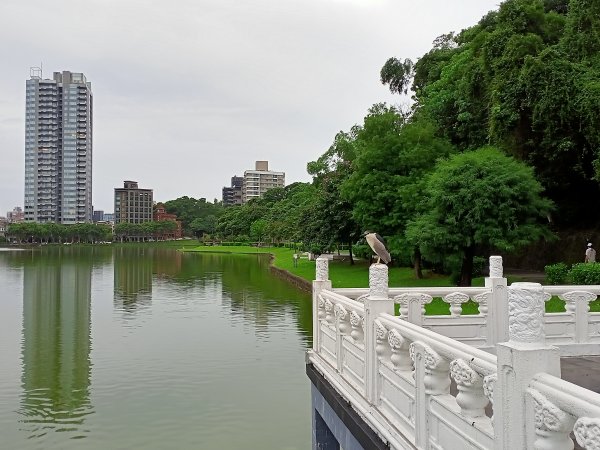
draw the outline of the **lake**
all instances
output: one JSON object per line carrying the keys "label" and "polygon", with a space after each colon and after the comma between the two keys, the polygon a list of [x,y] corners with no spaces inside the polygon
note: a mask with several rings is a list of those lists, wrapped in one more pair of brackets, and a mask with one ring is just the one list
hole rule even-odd
{"label": "lake", "polygon": [[132,246],[52,247],[0,252],[0,447],[8,449],[261,449],[306,449],[311,447],[310,383],[305,374],[304,353],[311,341],[311,298],[269,272],[267,256],[239,255],[182,253],[168,248]]}

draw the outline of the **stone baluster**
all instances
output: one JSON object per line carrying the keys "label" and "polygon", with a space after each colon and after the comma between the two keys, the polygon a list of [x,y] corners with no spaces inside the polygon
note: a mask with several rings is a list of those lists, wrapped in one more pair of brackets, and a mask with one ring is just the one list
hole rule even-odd
{"label": "stone baluster", "polygon": [[333,324],[335,320],[334,311],[334,305],[329,299],[325,299],[325,319],[329,324]]}
{"label": "stone baluster", "polygon": [[379,359],[386,359],[390,358],[391,352],[387,339],[388,335],[388,330],[379,320],[375,320],[375,324],[376,344],[375,351]]}
{"label": "stone baluster", "polygon": [[422,342],[416,341],[410,344],[409,349],[409,353],[415,369],[413,374],[416,389],[415,402],[416,411],[415,418],[415,443],[417,448],[429,448],[428,438],[430,433],[428,428],[430,423],[428,417],[430,413],[429,408],[430,402],[429,396],[436,395],[448,394],[450,390],[449,366],[447,361],[431,348]]}
{"label": "stone baluster", "polygon": [[353,339],[355,343],[363,343],[364,339],[364,322],[363,317],[353,310],[350,314],[350,322],[352,329],[350,335],[352,339]]}
{"label": "stone baluster", "polygon": [[479,314],[484,316],[488,314],[489,306],[489,300],[492,296],[492,294],[488,292],[483,292],[485,293],[478,294],[473,297],[473,299],[478,305]]}
{"label": "stone baluster", "polygon": [[316,263],[316,279],[312,283],[312,306],[313,328],[313,350],[318,353],[320,349],[321,321],[325,319],[326,314],[325,307],[325,302],[322,296],[320,295],[323,290],[331,290],[332,288],[331,282],[328,278],[328,259],[324,257],[318,257]]}
{"label": "stone baluster", "polygon": [[465,361],[461,359],[455,359],[450,364],[450,374],[455,381],[458,389],[458,393],[456,397],[456,401],[460,408],[463,415],[469,418],[473,418],[480,417],[485,415],[485,408],[489,402],[484,392],[482,376],[478,373]]}
{"label": "stone baluster", "polygon": [[573,429],[573,432],[577,442],[580,446],[586,449],[600,449],[600,419],[598,418],[581,417],[576,422]]}
{"label": "stone baluster", "polygon": [[[492,411],[494,404],[494,391],[497,380],[497,374],[493,373],[483,378],[483,385],[484,393],[487,398],[492,405]],[[493,414],[492,416],[492,422],[493,420]]]}
{"label": "stone baluster", "polygon": [[334,313],[336,325],[336,347],[337,367],[340,372],[343,370],[344,356],[344,337],[349,331],[350,327],[348,319],[348,313],[344,306],[338,303],[334,307]]}
{"label": "stone baluster", "polygon": [[451,316],[456,317],[460,316],[462,313],[462,304],[469,301],[470,297],[464,293],[457,292],[451,293],[443,297],[443,301],[450,304],[450,310]]}
{"label": "stone baluster", "polygon": [[535,432],[534,450],[544,450],[548,449],[557,450],[573,450],[574,444],[570,437],[570,433],[575,422],[574,418],[557,407],[544,396],[536,390],[533,389],[529,391],[533,401]]}
{"label": "stone baluster", "polygon": [[[500,342],[508,341],[508,321],[507,323],[508,314],[507,280],[503,276],[502,256],[490,256],[489,261],[490,272],[489,276],[485,278],[485,287],[491,289],[491,296],[486,299],[486,327],[487,335],[486,342],[488,346],[493,346]],[[481,310],[481,302],[480,305],[480,313],[484,314]]]}
{"label": "stone baluster", "polygon": [[423,321],[423,317],[425,313],[425,309],[424,305],[430,303],[433,299],[430,295],[422,293],[405,293],[394,297],[394,302],[400,304],[400,309],[401,317],[416,325],[422,326]]}
{"label": "stone baluster", "polygon": [[496,345],[497,365],[497,380],[493,391],[494,403],[494,428],[496,432],[494,443],[496,450],[534,449],[534,435],[531,431],[533,417],[530,402],[525,402],[529,384],[535,373],[544,372],[560,378],[560,359],[558,349],[546,345],[543,327],[543,318],[545,307],[543,287],[537,283],[513,283],[508,290],[508,307],[509,341]]}
{"label": "stone baluster", "polygon": [[558,296],[560,299],[566,302],[566,311],[574,316],[575,326],[575,342],[580,343],[589,342],[589,303],[597,299],[597,295],[586,291],[571,291]]}
{"label": "stone baluster", "polygon": [[392,363],[397,370],[404,371],[409,371],[413,368],[408,348],[408,344],[397,330],[394,329],[389,331],[388,336],[388,341],[392,354],[390,358]]}
{"label": "stone baluster", "polygon": [[378,356],[376,351],[377,345],[377,339],[376,320],[380,314],[385,313],[392,315],[394,314],[394,304],[388,297],[388,267],[384,264],[372,264],[369,269],[369,295],[364,301],[364,308],[365,312],[364,321],[365,363],[365,381],[366,397],[371,404],[376,404],[378,392],[377,386],[379,366],[378,361]]}

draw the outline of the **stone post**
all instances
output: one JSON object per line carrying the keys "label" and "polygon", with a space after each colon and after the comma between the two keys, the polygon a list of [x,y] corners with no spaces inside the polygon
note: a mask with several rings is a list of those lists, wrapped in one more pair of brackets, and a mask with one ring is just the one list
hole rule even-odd
{"label": "stone post", "polygon": [[328,278],[328,259],[322,256],[316,259],[316,280],[313,281],[312,286],[312,305],[313,327],[313,350],[319,354],[320,348],[320,322],[321,318],[324,319],[324,311],[325,305],[319,298],[320,292],[325,289],[332,289],[331,281]]}
{"label": "stone post", "polygon": [[543,372],[560,377],[560,357],[557,347],[546,346],[543,317],[545,309],[544,291],[539,283],[513,283],[508,289],[508,317],[509,341],[496,346],[498,374],[493,392],[495,443],[495,450],[522,450],[534,448],[534,419],[532,402],[527,400],[527,388],[532,378],[536,373]]}
{"label": "stone post", "polygon": [[375,404],[377,400],[378,358],[376,351],[377,342],[375,321],[381,313],[394,314],[394,305],[393,300],[389,299],[388,290],[388,267],[384,264],[371,264],[369,271],[369,294],[364,303],[365,314],[364,318],[365,332],[364,338],[365,346],[365,376],[366,396],[371,404]]}
{"label": "stone post", "polygon": [[507,280],[503,275],[502,256],[490,256],[489,261],[490,270],[489,277],[485,277],[485,287],[491,289],[491,295],[487,300],[487,312],[486,323],[487,337],[486,344],[491,347],[500,342],[504,342],[508,340],[508,309]]}

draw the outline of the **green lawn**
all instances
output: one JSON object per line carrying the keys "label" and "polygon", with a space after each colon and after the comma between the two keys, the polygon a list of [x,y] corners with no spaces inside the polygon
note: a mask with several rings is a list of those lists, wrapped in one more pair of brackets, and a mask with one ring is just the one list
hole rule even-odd
{"label": "green lawn", "polygon": [[[260,248],[248,246],[196,246],[191,245],[196,241],[169,241],[173,244],[163,244],[184,247],[182,250],[186,251],[216,253],[251,254],[270,254],[274,256],[273,265],[278,268],[286,270],[293,274],[310,282],[315,278],[315,262],[304,257],[299,260],[298,267],[293,266],[293,249],[274,247],[266,247]],[[368,261],[358,260],[353,266],[346,261],[329,261],[329,277],[332,282],[333,287],[342,287],[351,288],[368,287]],[[440,275],[425,271],[423,279],[416,279],[412,268],[400,267],[389,267],[389,287],[426,287],[451,286],[448,276]],[[449,306],[440,298],[435,298],[431,304],[426,305],[426,315],[440,315],[449,314]],[[546,312],[561,312],[565,310],[563,301],[554,296],[546,305]],[[463,305],[463,314],[478,314],[477,303],[470,301]],[[591,311],[600,312],[600,300],[590,303]],[[484,278],[480,277],[473,280],[473,286],[484,286]],[[508,284],[522,280],[516,277],[508,277]]]}

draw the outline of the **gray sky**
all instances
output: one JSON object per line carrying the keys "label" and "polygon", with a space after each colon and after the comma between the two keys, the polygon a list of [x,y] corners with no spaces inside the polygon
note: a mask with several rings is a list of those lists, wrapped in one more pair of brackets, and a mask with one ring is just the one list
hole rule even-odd
{"label": "gray sky", "polygon": [[127,179],[137,180],[142,188],[153,188],[155,201],[163,201],[185,195],[220,200],[222,187],[229,184],[231,177],[253,168],[255,160],[269,160],[271,169],[286,172],[286,184],[310,179],[306,172],[306,163],[317,158],[330,146],[336,133],[361,122],[368,108],[376,102],[406,103],[401,97],[391,95],[379,81],[379,70],[390,56],[416,59],[431,48],[434,37],[475,24],[488,10],[496,9],[500,0],[172,0],[0,0],[0,168],[0,216],[23,202],[25,80],[29,77],[29,67],[43,63],[44,78],[51,78],[54,71],[70,70],[84,73],[92,84],[94,103],[93,207],[112,213],[113,189]]}

